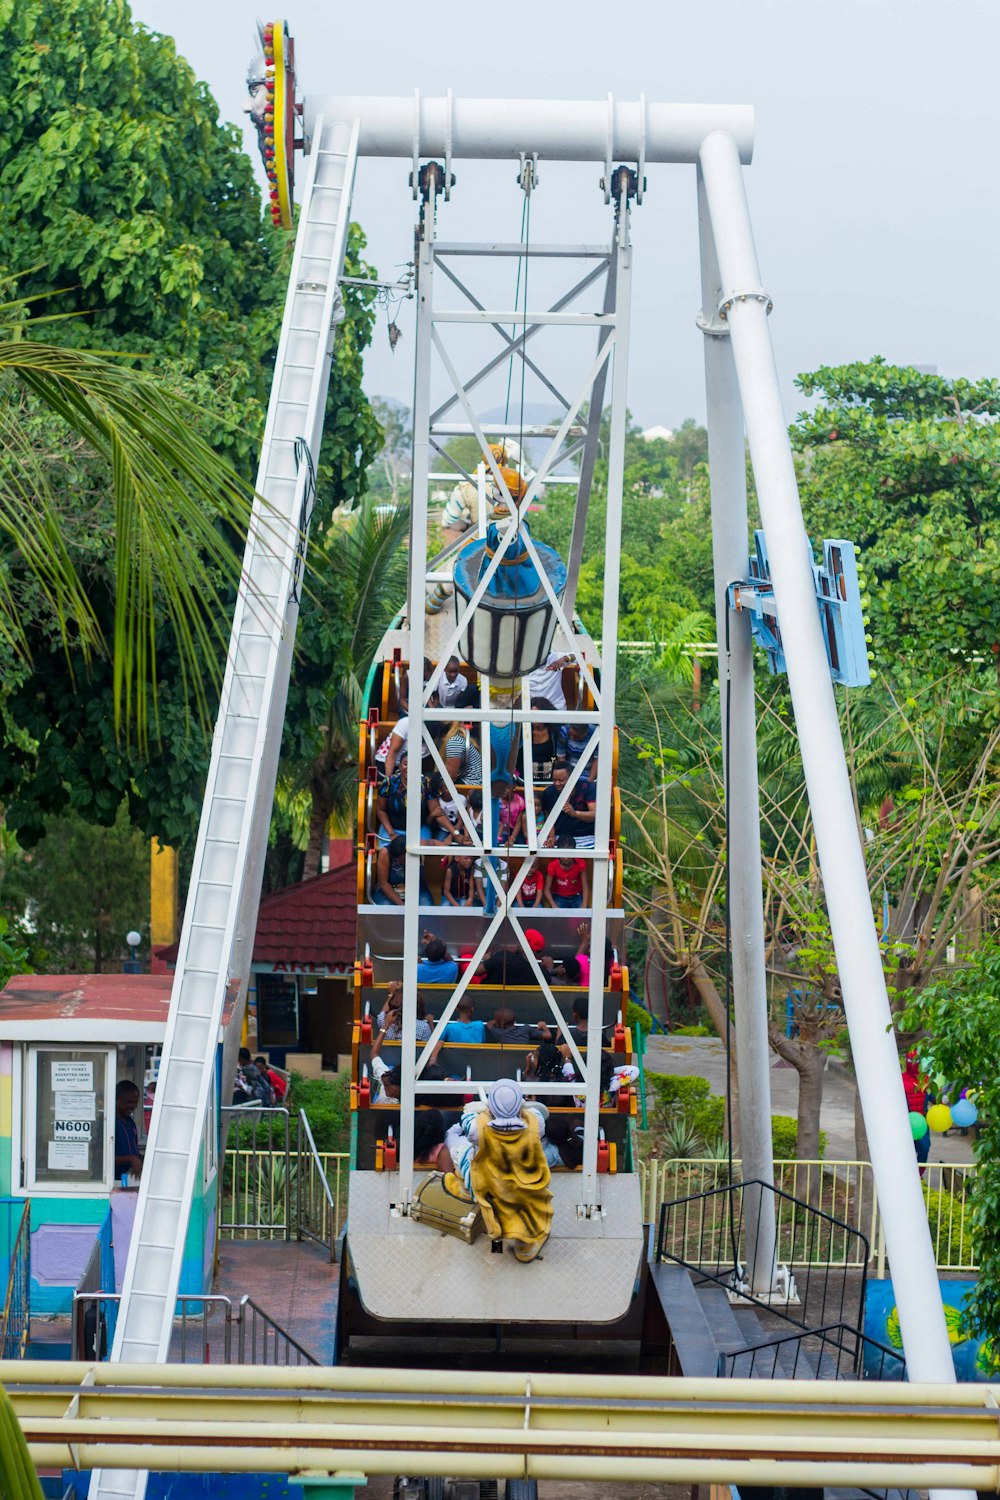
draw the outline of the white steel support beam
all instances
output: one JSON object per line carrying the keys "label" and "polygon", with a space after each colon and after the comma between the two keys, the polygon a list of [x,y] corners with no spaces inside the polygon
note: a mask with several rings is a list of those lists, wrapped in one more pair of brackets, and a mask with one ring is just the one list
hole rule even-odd
{"label": "white steel support beam", "polygon": [[[433,305],[434,239],[437,202],[433,177],[428,198],[421,207],[421,228],[417,238],[417,313],[413,418],[413,441],[408,591],[408,616],[410,647],[409,718],[409,747],[423,745],[425,697],[423,679],[428,518],[428,487]],[[420,754],[416,754],[416,772],[408,782],[406,822],[406,879],[404,895],[403,1002],[399,1130],[399,1200],[407,1209],[412,1196],[415,1117],[417,965],[421,933],[419,905],[422,862],[419,852],[422,803],[420,792]]]}
{"label": "white steel support beam", "polygon": [[700,153],[705,193],[719,265],[722,292],[719,310],[728,322],[786,656],[788,675],[858,1085],[865,1118],[910,1381],[951,1383],[955,1376],[893,1034],[892,1021],[833,690],[814,591],[809,550],[767,322],[768,298],[762,289],[736,140],[720,131],[705,139]]}
{"label": "white steel support beam", "polygon": [[[739,1144],[743,1180],[773,1184],[770,1071],[753,654],[749,615],[729,612],[727,585],[743,577],[747,569],[748,524],[743,414],[727,324],[716,314],[722,291],[703,182],[698,172],[698,194],[705,371],[719,675],[728,813],[727,867],[733,999],[738,1070]],[[776,1263],[775,1205],[772,1194],[744,1195],[745,1263],[751,1291],[764,1297],[772,1288]]]}
{"label": "white steel support beam", "polygon": [[[252,512],[170,1004],[156,1096],[111,1359],[129,1363],[166,1360],[209,1095],[215,1080],[215,1053],[229,983],[245,993],[289,681],[316,463],[319,455],[335,332],[334,317],[348,231],[356,159],[357,125],[348,122],[323,125],[308,171],[277,355]],[[96,1473],[89,1488],[92,1500],[142,1496],[146,1478],[143,1472]]]}
{"label": "white steel support beam", "polygon": [[725,130],[737,140],[742,160],[749,163],[753,148],[753,111],[749,106],[708,104],[670,104],[608,99],[593,101],[454,98],[450,95],[436,98],[307,95],[304,101],[305,134],[310,141],[316,117],[361,119],[359,155],[403,158],[411,161],[450,154],[452,159],[520,159],[522,154],[536,152],[546,160],[606,162],[610,158],[631,163],[696,163],[701,142],[713,131]]}
{"label": "white steel support beam", "polygon": [[585,1105],[583,1164],[583,1204],[586,1210],[600,1203],[600,1181],[597,1170],[600,1093],[599,1060],[601,1053],[605,974],[604,959],[610,861],[609,844],[612,797],[612,751],[615,723],[617,652],[624,456],[627,421],[627,385],[631,298],[631,270],[630,215],[627,197],[623,194],[617,206],[614,279],[616,304],[610,420],[603,587],[602,670],[597,737],[599,755],[596,791],[595,858],[591,868],[591,959],[588,1000],[588,1057],[590,1064]]}

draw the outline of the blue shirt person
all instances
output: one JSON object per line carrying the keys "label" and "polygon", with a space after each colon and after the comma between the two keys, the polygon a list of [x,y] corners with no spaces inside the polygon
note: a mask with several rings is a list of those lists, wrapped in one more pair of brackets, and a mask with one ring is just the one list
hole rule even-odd
{"label": "blue shirt person", "polygon": [[133,1114],[140,1101],[140,1090],[132,1080],[121,1080],[116,1087],[115,1144],[115,1175],[119,1178],[123,1173],[130,1172],[137,1176],[141,1174],[143,1161],[140,1151],[138,1129]]}

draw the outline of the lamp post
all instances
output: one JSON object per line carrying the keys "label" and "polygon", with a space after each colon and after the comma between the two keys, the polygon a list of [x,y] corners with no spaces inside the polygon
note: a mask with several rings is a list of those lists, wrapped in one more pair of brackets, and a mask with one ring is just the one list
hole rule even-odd
{"label": "lamp post", "polygon": [[125,939],[129,949],[129,958],[123,962],[123,972],[127,974],[139,974],[143,972],[142,964],[137,951],[142,941],[141,933],[133,928],[126,935]]}

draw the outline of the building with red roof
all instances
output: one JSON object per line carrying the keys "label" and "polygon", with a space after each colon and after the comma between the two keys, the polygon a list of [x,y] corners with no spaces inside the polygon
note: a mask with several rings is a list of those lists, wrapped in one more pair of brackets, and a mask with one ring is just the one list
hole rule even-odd
{"label": "building with red roof", "polygon": [[[256,1044],[281,1066],[286,1051],[321,1053],[324,1066],[335,1067],[338,1054],[349,1053],[353,998],[357,887],[356,865],[352,860],[322,874],[261,898],[252,959],[249,1002],[251,1034],[256,1026]],[[178,943],[156,950],[154,967],[172,970],[176,962]]]}

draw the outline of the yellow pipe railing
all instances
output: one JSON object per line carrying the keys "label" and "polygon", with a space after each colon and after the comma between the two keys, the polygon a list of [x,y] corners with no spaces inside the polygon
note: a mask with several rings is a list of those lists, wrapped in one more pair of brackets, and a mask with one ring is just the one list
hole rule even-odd
{"label": "yellow pipe railing", "polygon": [[996,1490],[1000,1487],[999,1388],[851,1382],[757,1381],[371,1369],[154,1366],[11,1361],[0,1365],[0,1383],[6,1385],[36,1465],[282,1474],[353,1469],[369,1475],[408,1472],[461,1476],[731,1484],[764,1484]]}
{"label": "yellow pipe railing", "polygon": [[[887,1275],[884,1239],[871,1163],[852,1160],[777,1160],[774,1165],[776,1187],[805,1202],[815,1199],[823,1211],[861,1231],[870,1243],[869,1267],[879,1276]],[[949,1272],[971,1272],[977,1270],[971,1230],[972,1218],[967,1199],[975,1173],[974,1164],[928,1163],[922,1183],[938,1270]],[[638,1163],[644,1221],[656,1223],[661,1203],[717,1189],[727,1181],[728,1163],[714,1158],[650,1159]],[[815,1249],[823,1253],[811,1263],[826,1264],[832,1250],[836,1265],[860,1266],[855,1244],[845,1238],[839,1258],[834,1231]],[[724,1204],[718,1206],[720,1235],[727,1233]],[[734,1160],[734,1176],[739,1180],[740,1164]]]}

